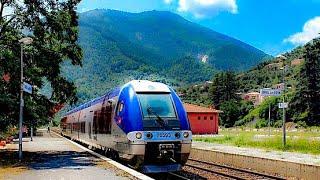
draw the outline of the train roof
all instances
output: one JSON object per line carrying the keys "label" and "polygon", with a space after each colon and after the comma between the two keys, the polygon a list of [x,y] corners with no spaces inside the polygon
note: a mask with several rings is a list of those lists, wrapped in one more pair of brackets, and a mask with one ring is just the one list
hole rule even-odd
{"label": "train roof", "polygon": [[97,98],[93,99],[90,101],[80,105],[77,107],[66,113],[66,116],[71,114],[89,107],[96,104],[104,101],[104,100],[112,98],[119,95],[121,88],[127,86],[132,86],[135,92],[140,93],[155,92],[159,93],[160,92],[169,93],[171,92],[168,86],[162,83],[149,81],[147,80],[133,80],[121,87],[118,87]]}
{"label": "train roof", "polygon": [[66,113],[66,116],[76,112],[84,109],[91,106],[104,101],[105,99],[109,99],[114,97],[118,95],[120,91],[121,88],[119,87],[116,88],[108,92],[102,96],[99,97],[91,100],[90,101],[83,104],[82,104]]}
{"label": "train roof", "polygon": [[132,80],[134,81],[130,81],[128,84],[132,85],[133,88],[135,92],[141,93],[144,92],[164,92],[169,93],[171,92],[168,86],[162,83],[149,81],[147,80]]}

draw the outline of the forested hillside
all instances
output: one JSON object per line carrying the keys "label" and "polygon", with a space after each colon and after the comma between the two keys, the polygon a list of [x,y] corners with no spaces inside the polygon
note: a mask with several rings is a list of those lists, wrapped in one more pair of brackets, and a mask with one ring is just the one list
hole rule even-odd
{"label": "forested hillside", "polygon": [[241,71],[249,68],[259,63],[269,56],[257,49],[249,45],[196,24],[190,22],[175,14],[168,12],[153,11],[140,13],[130,13],[112,10],[93,10],[81,14],[79,23],[80,31],[80,43],[84,53],[83,67],[81,69],[71,66],[67,63],[63,66],[64,72],[68,79],[75,81],[78,88],[79,103],[95,97],[102,94],[111,88],[125,83],[132,79],[147,79],[164,82],[176,87],[208,80],[212,78],[215,72],[221,70],[232,69]]}
{"label": "forested hillside", "polygon": [[[228,72],[218,73],[211,82],[194,86],[188,86],[184,88],[180,88],[179,91],[183,96],[183,100],[187,102],[198,104],[206,106],[214,105],[225,112],[221,116],[222,125],[229,127],[235,125],[241,125],[252,124],[258,127],[263,127],[267,125],[269,104],[271,108],[271,122],[273,126],[278,127],[282,126],[282,110],[278,108],[278,103],[283,101],[283,97],[289,104],[286,117],[287,122],[294,122],[301,126],[312,125],[319,125],[320,109],[319,96],[320,98],[320,64],[319,60],[320,50],[320,39],[317,38],[303,46],[297,48],[291,51],[266,62],[261,63],[247,72],[240,73],[236,74]],[[251,101],[245,99],[246,93],[253,92],[259,93],[260,89],[265,88],[281,88],[286,87],[279,97],[267,97],[263,99],[258,103],[254,105]],[[282,85],[285,81],[285,86]]]}
{"label": "forested hillside", "polygon": [[[299,74],[303,63],[305,51],[305,47],[301,46],[283,55],[269,60],[261,63],[256,66],[245,72],[240,72],[235,74],[238,87],[236,93],[241,94],[255,91],[259,92],[261,88],[274,88],[275,85],[282,83],[283,79],[284,72],[282,68],[287,65],[288,69],[287,67],[285,74],[286,87],[291,91],[295,91],[297,87],[299,78],[300,78]],[[186,95],[185,100],[193,103],[205,105],[209,105],[213,103],[212,101],[204,100],[209,98],[209,88],[212,84],[201,84],[194,86],[186,86],[179,89]],[[295,60],[301,60],[298,65],[291,63]],[[197,98],[201,96],[203,98]]]}
{"label": "forested hillside", "polygon": [[287,87],[292,88],[296,88],[299,77],[299,71],[301,67],[302,62],[298,62],[298,64],[294,64],[293,60],[300,60],[304,59],[304,55],[305,47],[302,46],[295,49],[288,53],[286,53],[281,56],[275,58],[271,60],[261,63],[255,67],[248,71],[243,73],[238,74],[237,78],[240,82],[240,86],[239,88],[241,92],[255,91],[259,91],[259,89],[264,88],[271,88],[277,84],[282,83],[283,79],[283,71],[282,67],[287,66],[288,68],[286,69],[285,76]]}

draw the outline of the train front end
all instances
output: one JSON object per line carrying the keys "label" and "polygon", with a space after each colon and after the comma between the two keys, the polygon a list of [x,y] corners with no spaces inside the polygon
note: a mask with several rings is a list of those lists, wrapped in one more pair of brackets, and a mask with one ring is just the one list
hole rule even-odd
{"label": "train front end", "polygon": [[173,89],[164,84],[147,81],[132,81],[124,86],[119,96],[117,111],[115,118],[121,128],[126,133],[128,144],[125,156],[130,160],[130,164],[146,173],[154,173],[179,171],[186,162],[191,151],[192,135],[186,112],[180,99]]}

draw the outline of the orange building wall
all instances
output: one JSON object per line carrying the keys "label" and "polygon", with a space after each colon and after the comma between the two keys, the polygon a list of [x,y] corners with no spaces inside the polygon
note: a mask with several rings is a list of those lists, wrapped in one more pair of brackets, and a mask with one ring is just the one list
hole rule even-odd
{"label": "orange building wall", "polygon": [[[188,113],[188,117],[191,125],[191,129],[193,134],[218,134],[218,113]],[[210,121],[210,116],[214,118],[211,120]],[[200,120],[198,119],[200,116]],[[207,117],[206,119],[205,121],[205,117]]]}

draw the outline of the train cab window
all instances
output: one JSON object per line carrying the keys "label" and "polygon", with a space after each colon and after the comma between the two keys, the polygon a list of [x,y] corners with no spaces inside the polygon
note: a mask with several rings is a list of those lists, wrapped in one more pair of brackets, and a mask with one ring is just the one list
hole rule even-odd
{"label": "train cab window", "polygon": [[207,120],[207,116],[204,116],[204,120]]}
{"label": "train cab window", "polygon": [[152,119],[157,116],[161,117],[162,118],[167,118],[176,119],[177,117],[173,103],[170,94],[138,94],[138,99],[139,99],[142,112],[144,119]]}

